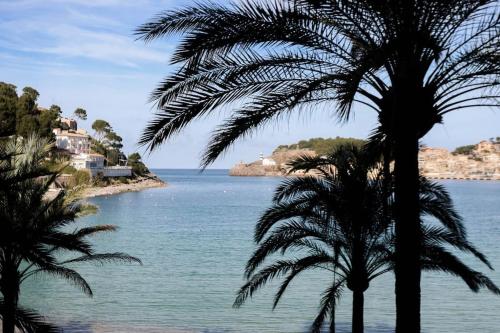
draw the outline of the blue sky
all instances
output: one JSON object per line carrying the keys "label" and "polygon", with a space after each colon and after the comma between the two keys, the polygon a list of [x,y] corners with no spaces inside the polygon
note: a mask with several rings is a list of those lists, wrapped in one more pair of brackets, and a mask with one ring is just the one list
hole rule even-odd
{"label": "blue sky", "polygon": [[[177,8],[195,1],[185,0],[0,0],[0,81],[12,83],[20,89],[25,86],[32,86],[40,92],[39,104],[43,106],[60,105],[66,114],[71,114],[76,107],[84,107],[89,115],[89,121],[81,123],[81,127],[90,129],[91,120],[99,118],[108,120],[124,140],[125,152],[142,151],[136,144],[142,130],[152,115],[152,107],[147,101],[149,93],[161,79],[171,71],[167,61],[175,45],[175,39],[157,41],[148,45],[135,41],[133,35],[133,29],[163,10]],[[241,160],[248,161],[255,160],[260,153],[270,154],[276,145],[289,143],[312,137],[350,136],[364,138],[375,125],[375,117],[369,110],[357,108],[354,117],[348,124],[339,124],[329,109],[325,107],[312,113],[302,114],[269,126],[257,132],[253,136],[239,142],[222,158],[211,167],[226,168]],[[500,136],[500,113],[485,109],[464,111],[447,116],[444,125],[437,126],[422,140],[426,145],[450,148],[495,136]],[[150,167],[187,168],[196,168],[199,164],[200,155],[212,129],[223,118],[214,116],[196,122],[160,149],[144,156]]]}

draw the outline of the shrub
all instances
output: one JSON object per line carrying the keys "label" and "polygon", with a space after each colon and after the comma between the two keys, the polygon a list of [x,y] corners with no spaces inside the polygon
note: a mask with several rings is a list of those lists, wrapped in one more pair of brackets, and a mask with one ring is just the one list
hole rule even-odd
{"label": "shrub", "polygon": [[129,179],[126,177],[118,177],[118,182],[123,184],[127,184],[129,183]]}
{"label": "shrub", "polygon": [[80,170],[76,170],[73,166],[68,165],[62,169],[62,173],[66,174],[70,174],[74,175]]}
{"label": "shrub", "polygon": [[464,146],[461,146],[456,148],[452,153],[452,154],[457,155],[457,154],[470,155],[475,148],[475,145],[468,145]]}
{"label": "shrub", "polygon": [[90,174],[88,171],[80,170],[76,170],[73,175],[75,182],[75,186],[84,185],[89,184],[91,179]]}
{"label": "shrub", "polygon": [[354,138],[347,138],[337,137],[335,138],[312,138],[308,140],[302,140],[297,143],[289,145],[281,145],[273,152],[275,153],[281,151],[296,149],[306,149],[313,150],[316,154],[321,155],[327,155],[337,148],[342,145],[348,144],[352,144],[360,147],[366,142],[362,140]]}

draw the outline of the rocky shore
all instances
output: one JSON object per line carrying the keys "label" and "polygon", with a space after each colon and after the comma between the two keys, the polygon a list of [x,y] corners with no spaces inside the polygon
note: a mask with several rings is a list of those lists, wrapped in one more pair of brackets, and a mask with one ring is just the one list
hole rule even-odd
{"label": "rocky shore", "polygon": [[285,172],[275,167],[268,167],[260,165],[254,164],[247,164],[241,163],[236,165],[228,171],[230,176],[267,176],[271,177],[284,176]]}
{"label": "rocky shore", "polygon": [[119,183],[106,186],[102,186],[87,187],[82,190],[81,196],[84,198],[90,198],[100,196],[105,196],[118,194],[128,192],[132,192],[139,191],[152,188],[160,188],[168,186],[162,180],[155,176],[149,177],[139,177],[130,181],[129,183]]}
{"label": "rocky shore", "polygon": [[[232,176],[257,176],[280,177],[287,176],[289,167],[287,163],[301,156],[314,156],[316,152],[306,149],[293,149],[285,151],[276,151],[270,156],[265,158],[261,156],[260,160],[249,163],[239,163],[232,167],[228,173]],[[299,174],[294,174],[292,175],[296,176]]]}

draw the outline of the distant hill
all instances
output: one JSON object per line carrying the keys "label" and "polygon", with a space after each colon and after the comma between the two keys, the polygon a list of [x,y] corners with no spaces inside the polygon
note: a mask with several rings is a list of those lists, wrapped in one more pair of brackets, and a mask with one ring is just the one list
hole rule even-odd
{"label": "distant hill", "polygon": [[235,176],[282,176],[286,174],[288,168],[287,164],[300,156],[309,155],[313,156],[317,155],[321,156],[330,154],[335,148],[345,144],[363,145],[366,141],[354,138],[345,138],[337,137],[335,138],[314,138],[307,140],[302,140],[297,143],[286,145],[280,145],[273,151],[272,155],[267,157],[261,156],[260,159],[249,163],[239,163],[230,169],[230,175]]}
{"label": "distant hill", "polygon": [[[476,144],[458,147],[451,154],[447,149],[439,148],[421,147],[419,154],[419,167],[424,176],[434,179],[467,179],[500,180],[500,137],[482,141]],[[260,159],[249,163],[242,162],[231,168],[230,175],[237,176],[283,176],[288,175],[288,163],[300,156],[307,155],[327,155],[342,144],[364,145],[365,141],[360,139],[335,137],[337,138],[314,138],[307,140],[302,140],[297,143],[277,146],[271,156],[265,157],[261,155]]]}
{"label": "distant hill", "polygon": [[360,139],[354,138],[343,138],[338,136],[335,138],[312,138],[308,140],[302,140],[297,143],[292,144],[288,145],[280,145],[274,150],[273,154],[290,150],[310,150],[314,152],[319,155],[328,155],[335,149],[341,145],[348,144],[352,144],[361,146],[366,142]]}

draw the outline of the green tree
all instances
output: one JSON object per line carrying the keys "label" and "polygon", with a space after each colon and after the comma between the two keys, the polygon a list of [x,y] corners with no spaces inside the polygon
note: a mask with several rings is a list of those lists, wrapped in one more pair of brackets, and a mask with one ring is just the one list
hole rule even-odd
{"label": "green tree", "polygon": [[91,127],[95,132],[97,138],[100,142],[105,136],[105,135],[111,131],[111,127],[109,123],[104,120],[98,119],[93,122],[93,123]]}
{"label": "green tree", "polygon": [[16,134],[22,137],[27,137],[31,134],[37,132],[40,126],[39,122],[37,118],[31,115],[24,115],[22,116],[18,116],[17,121],[16,130]]}
{"label": "green tree", "polygon": [[53,113],[53,114],[57,114],[59,116],[63,115],[62,114],[62,110],[60,106],[54,104],[50,106],[49,111]]}
{"label": "green tree", "polygon": [[87,120],[87,111],[85,109],[81,108],[77,108],[74,112],[73,115],[78,118],[82,120]]}
{"label": "green tree", "polygon": [[124,160],[126,159],[121,150],[123,146],[122,142],[122,138],[115,132],[111,129],[105,134],[103,141],[102,142],[106,150],[106,156],[108,165],[115,165],[119,164],[120,160]]}
{"label": "green tree", "polygon": [[[260,288],[274,278],[284,278],[275,296],[273,307],[275,308],[292,281],[306,271],[316,269],[325,270],[332,279],[323,295],[319,312],[312,326],[312,332],[319,332],[326,318],[330,318],[330,332],[335,332],[335,310],[337,302],[346,288],[351,291],[353,300],[352,317],[352,333],[363,333],[364,294],[372,280],[394,269],[394,218],[381,208],[386,198],[382,173],[378,165],[371,162],[372,158],[354,146],[344,146],[339,148],[326,158],[306,156],[292,162],[292,171],[313,171],[320,175],[288,179],[279,186],[274,197],[272,206],[262,215],[255,229],[255,238],[258,246],[247,264],[245,274],[248,280],[240,290],[234,305],[239,307]],[[420,204],[422,216],[434,218],[440,225],[433,223],[423,228],[424,242],[420,258],[423,269],[443,271],[459,277],[476,293],[482,287],[500,295],[500,290],[483,274],[470,268],[451,252],[452,248],[471,254],[491,268],[486,258],[468,242],[462,220],[454,209],[451,199],[443,187],[423,179],[420,188]],[[275,257],[280,253],[284,258]]]}
{"label": "green tree", "polygon": [[143,164],[142,158],[139,153],[135,152],[135,153],[130,154],[127,159],[127,165],[131,167],[132,167],[132,171],[134,175],[142,176],[147,174],[150,172],[149,170],[144,163]]}
{"label": "green tree", "polygon": [[475,148],[475,145],[468,145],[464,146],[461,146],[456,148],[452,153],[452,154],[457,155],[457,154],[470,155]]}
{"label": "green tree", "polygon": [[33,133],[37,132],[40,126],[39,121],[37,115],[37,106],[36,102],[39,94],[36,90],[30,87],[25,87],[23,90],[23,94],[19,97],[17,105],[16,124],[16,134],[25,137],[29,137]]}
{"label": "green tree", "polygon": [[[48,139],[32,136],[24,140],[14,139],[7,142],[1,149],[5,156],[11,156],[2,160],[3,172],[0,173],[0,182],[7,185],[0,188],[0,273],[0,291],[3,297],[0,308],[4,333],[14,333],[16,326],[26,332],[40,332],[40,327],[54,332],[54,328],[39,322],[40,316],[35,313],[19,308],[18,301],[22,282],[31,277],[44,274],[66,279],[81,289],[86,294],[92,297],[92,291],[86,280],[72,268],[75,264],[90,262],[104,263],[113,261],[130,262],[141,262],[135,258],[122,253],[96,253],[88,239],[91,235],[116,230],[112,225],[101,225],[82,228],[67,228],[75,223],[76,218],[85,213],[88,207],[80,202],[78,197],[73,194],[62,191],[52,199],[47,199],[47,191],[58,174],[47,173],[45,178],[34,177],[35,173],[44,174],[44,170],[39,170],[50,148]],[[61,259],[60,252],[71,253],[72,257]],[[27,325],[35,328],[31,330],[26,329]]]}
{"label": "green tree", "polygon": [[107,148],[105,152],[106,162],[108,166],[114,166],[119,164],[120,160],[124,159],[124,157],[121,152],[121,151],[115,149],[111,149]]}
{"label": "green tree", "polygon": [[39,92],[35,89],[31,87],[26,87],[24,88],[23,89],[23,95],[29,96],[31,100],[35,101],[37,100],[39,96]]}
{"label": "green tree", "polygon": [[91,139],[91,150],[96,153],[100,154],[104,156],[106,155],[106,148],[103,143],[102,143],[96,139],[92,138]]}
{"label": "green tree", "polygon": [[61,116],[62,112],[61,108],[57,105],[53,105],[47,110],[42,110],[38,116],[39,127],[38,130],[39,135],[46,137],[52,138],[53,136],[52,129],[60,127],[60,122],[59,120]]}
{"label": "green tree", "polygon": [[105,134],[104,139],[104,144],[111,148],[112,149],[118,150],[122,148],[123,146],[122,141],[123,141],[122,137],[118,135],[115,131],[111,130],[110,130]]}
{"label": "green tree", "polygon": [[158,106],[157,116],[144,131],[141,142],[153,149],[195,120],[228,105],[240,105],[215,132],[203,159],[203,166],[208,165],[237,140],[259,127],[296,109],[314,109],[320,102],[335,102],[340,120],[348,120],[355,104],[364,105],[379,113],[380,126],[395,162],[395,209],[397,218],[396,231],[396,327],[398,333],[420,332],[420,249],[422,241],[419,219],[418,190],[419,186],[418,161],[419,140],[449,112],[474,107],[498,107],[498,94],[499,55],[496,51],[500,33],[497,28],[500,21],[499,3],[493,0],[428,1],[424,0],[389,0],[378,2],[363,0],[291,0],[287,1],[247,1],[229,6],[206,4],[166,13],[138,28],[137,35],[145,41],[181,32],[183,37],[171,60],[180,65],[176,72],[166,78],[151,95]]}
{"label": "green tree", "polygon": [[11,84],[0,82],[0,137],[3,137],[13,135],[15,132],[16,124],[16,120],[17,104],[18,98],[15,86]]}

